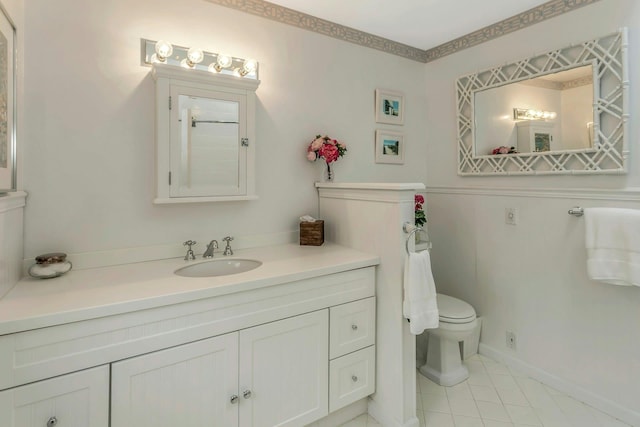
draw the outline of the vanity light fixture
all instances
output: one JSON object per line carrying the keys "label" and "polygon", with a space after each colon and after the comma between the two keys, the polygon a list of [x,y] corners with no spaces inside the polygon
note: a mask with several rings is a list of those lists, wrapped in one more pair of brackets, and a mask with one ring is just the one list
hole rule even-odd
{"label": "vanity light fixture", "polygon": [[183,67],[187,69],[208,71],[215,74],[224,74],[228,76],[233,76],[246,79],[259,80],[258,75],[258,62],[254,59],[247,59],[235,57],[231,55],[209,52],[203,50],[198,48],[190,48],[173,45],[163,40],[157,41],[141,39],[141,61],[142,65],[151,65],[154,63],[161,63],[166,65]]}
{"label": "vanity light fixture", "polygon": [[513,108],[513,120],[542,120],[553,119],[557,117],[556,112],[552,112],[532,109],[518,108]]}

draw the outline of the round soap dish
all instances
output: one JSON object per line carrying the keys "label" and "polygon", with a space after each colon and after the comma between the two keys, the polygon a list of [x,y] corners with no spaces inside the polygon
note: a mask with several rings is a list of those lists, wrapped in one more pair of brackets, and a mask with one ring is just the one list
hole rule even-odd
{"label": "round soap dish", "polygon": [[28,273],[31,277],[45,279],[57,277],[71,270],[72,266],[71,262],[66,260],[66,253],[48,253],[36,257],[36,264],[34,264],[28,269]]}

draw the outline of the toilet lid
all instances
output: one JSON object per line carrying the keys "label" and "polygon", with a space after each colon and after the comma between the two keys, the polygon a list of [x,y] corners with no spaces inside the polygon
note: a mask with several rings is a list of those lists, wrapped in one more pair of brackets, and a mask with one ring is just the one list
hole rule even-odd
{"label": "toilet lid", "polygon": [[476,318],[476,314],[474,308],[466,302],[453,297],[441,294],[437,294],[437,302],[439,313],[440,321],[447,323],[467,323],[472,321]]}

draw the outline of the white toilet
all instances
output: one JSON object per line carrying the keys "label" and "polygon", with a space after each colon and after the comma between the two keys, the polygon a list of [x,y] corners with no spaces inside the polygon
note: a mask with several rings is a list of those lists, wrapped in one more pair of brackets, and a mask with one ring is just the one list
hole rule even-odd
{"label": "white toilet", "polygon": [[462,363],[459,343],[472,335],[478,323],[476,319],[476,312],[470,304],[456,298],[441,294],[437,294],[437,302],[439,314],[439,328],[428,330],[428,346],[426,363],[420,367],[420,372],[429,379],[443,386],[452,386],[466,380],[469,376],[469,371]]}

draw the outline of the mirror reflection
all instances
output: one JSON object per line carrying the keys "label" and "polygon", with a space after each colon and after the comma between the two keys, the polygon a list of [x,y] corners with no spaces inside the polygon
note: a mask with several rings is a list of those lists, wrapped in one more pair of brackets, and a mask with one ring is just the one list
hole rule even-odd
{"label": "mirror reflection", "polygon": [[179,165],[180,187],[181,195],[187,194],[193,196],[210,194],[212,183],[220,189],[224,188],[237,189],[239,185],[239,173],[238,169],[240,152],[239,102],[229,100],[215,99],[186,95],[178,95],[178,109],[180,116],[180,143],[174,157]]}
{"label": "mirror reflection", "polygon": [[592,64],[480,91],[474,92],[474,144],[475,156],[516,153],[552,152],[589,149],[595,147],[593,128],[594,77]]}

